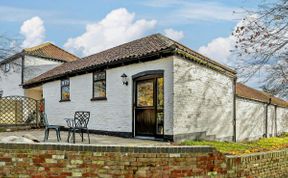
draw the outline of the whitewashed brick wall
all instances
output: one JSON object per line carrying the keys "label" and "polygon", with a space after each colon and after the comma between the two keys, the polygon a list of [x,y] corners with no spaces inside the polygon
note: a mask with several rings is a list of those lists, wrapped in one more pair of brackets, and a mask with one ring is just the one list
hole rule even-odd
{"label": "whitewashed brick wall", "polygon": [[[236,101],[236,105],[237,135],[237,141],[249,140],[253,140],[258,139],[262,137],[266,134],[266,111],[267,103],[266,103],[244,99],[237,97]],[[284,132],[288,132],[288,108],[281,107],[273,105],[268,105],[267,120],[268,124],[267,129],[268,133],[268,137],[278,135]]]}
{"label": "whitewashed brick wall", "polygon": [[24,69],[24,82],[29,80],[47,71],[52,69],[61,64],[62,64],[62,62],[54,61],[46,59],[34,57],[32,56],[25,56]]}
{"label": "whitewashed brick wall", "polygon": [[208,136],[213,136],[217,139],[222,140],[232,140],[233,134],[233,79],[213,70],[178,57],[174,57],[174,110],[174,134],[176,135],[195,134],[203,132]]}
{"label": "whitewashed brick wall", "polygon": [[276,113],[277,117],[276,115],[277,125],[277,130],[278,134],[285,132],[288,132],[288,108],[278,107],[277,108],[277,115]]}
{"label": "whitewashed brick wall", "polygon": [[[0,70],[0,90],[3,90],[4,92],[3,96],[10,96],[15,95],[24,96],[25,94],[24,90],[21,85],[22,83],[22,58],[17,58],[19,59],[14,60],[9,63],[10,65],[10,71],[8,72],[4,72],[4,70]],[[39,58],[30,56],[25,56],[24,65],[25,66],[24,71],[24,82],[37,76],[57,66],[58,65],[62,64],[61,62],[57,62],[46,59]],[[0,67],[4,68],[4,64]]]}
{"label": "whitewashed brick wall", "polygon": [[[66,125],[64,118],[73,117],[74,111],[85,110],[91,112],[91,118],[88,126],[90,129],[99,130],[121,132],[132,132],[132,102],[133,88],[131,76],[143,71],[152,70],[157,70],[161,69],[164,70],[164,125],[165,128],[164,133],[167,135],[173,135],[172,108],[173,101],[172,94],[173,79],[172,64],[172,57],[152,61],[128,65],[121,67],[109,69],[106,70],[106,80],[107,84],[106,89],[107,100],[99,101],[89,101],[92,97],[92,73],[72,77],[70,78],[71,102],[59,102],[60,98],[60,80],[44,84],[43,89],[46,107],[46,113],[51,124]],[[122,84],[121,78],[120,76],[124,73],[128,76],[129,82],[128,86]]]}
{"label": "whitewashed brick wall", "polygon": [[263,137],[263,134],[265,134],[265,118],[266,112],[265,110],[266,104],[260,102],[242,99],[237,97],[236,102],[236,124],[237,128],[236,131],[237,139],[238,141],[245,140],[250,140],[257,139]]}
{"label": "whitewashed brick wall", "polygon": [[3,96],[19,95],[23,96],[24,95],[24,91],[20,85],[22,80],[21,75],[22,70],[21,67],[21,63],[22,59],[20,58],[19,58],[10,63],[10,68],[9,72],[4,72],[3,67],[4,69],[4,65],[1,66],[2,69],[0,71],[0,90],[3,90]]}

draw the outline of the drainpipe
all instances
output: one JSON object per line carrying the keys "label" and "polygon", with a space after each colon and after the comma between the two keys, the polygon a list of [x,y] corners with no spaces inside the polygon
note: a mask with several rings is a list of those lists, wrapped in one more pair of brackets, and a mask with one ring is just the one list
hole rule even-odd
{"label": "drainpipe", "polygon": [[236,76],[233,80],[233,141],[235,142],[237,141],[236,134],[236,86],[237,78]]}
{"label": "drainpipe", "polygon": [[25,55],[23,51],[22,50],[21,59],[21,85],[25,84],[24,83],[24,75],[25,61]]}
{"label": "drainpipe", "polygon": [[273,136],[278,136],[277,129],[277,105],[275,105],[275,135]]}
{"label": "drainpipe", "polygon": [[269,98],[269,101],[266,105],[266,110],[265,108],[266,112],[266,114],[265,117],[266,115],[265,120],[265,137],[268,138],[268,108],[271,103],[271,98]]}

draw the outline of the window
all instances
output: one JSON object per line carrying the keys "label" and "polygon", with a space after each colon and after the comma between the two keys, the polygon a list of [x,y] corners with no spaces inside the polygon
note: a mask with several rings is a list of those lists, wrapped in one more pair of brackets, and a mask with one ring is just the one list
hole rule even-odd
{"label": "window", "polygon": [[5,72],[9,72],[10,70],[10,64],[8,63],[7,62],[4,66],[4,70]]}
{"label": "window", "polygon": [[65,79],[61,80],[61,101],[70,101],[70,80],[68,79]]}
{"label": "window", "polygon": [[106,99],[106,73],[105,71],[103,72],[95,72],[93,75],[93,96],[92,100],[95,100]]}

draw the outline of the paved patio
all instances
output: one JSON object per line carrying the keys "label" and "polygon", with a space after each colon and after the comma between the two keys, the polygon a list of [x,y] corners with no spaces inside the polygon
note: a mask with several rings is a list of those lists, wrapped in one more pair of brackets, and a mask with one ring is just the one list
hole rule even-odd
{"label": "paved patio", "polygon": [[[137,146],[157,146],[170,145],[170,143],[168,142],[149,140],[140,139],[134,138],[125,138],[110,136],[94,134],[90,134],[90,138],[91,144],[96,145],[116,145]],[[41,142],[43,142],[44,134],[44,130],[42,129],[35,129],[33,130],[27,130],[8,132],[0,132],[0,141],[3,138],[10,136],[16,136],[21,137],[24,135],[31,135],[36,138]],[[61,142],[57,142],[56,134],[54,130],[50,130],[49,138],[47,142],[52,143],[63,143],[67,144],[67,142],[68,132],[64,131],[61,131],[61,137],[62,141]],[[82,143],[80,135],[77,132],[75,136],[76,138],[76,142],[77,144]],[[87,134],[84,134],[84,140],[83,144],[88,144]]]}

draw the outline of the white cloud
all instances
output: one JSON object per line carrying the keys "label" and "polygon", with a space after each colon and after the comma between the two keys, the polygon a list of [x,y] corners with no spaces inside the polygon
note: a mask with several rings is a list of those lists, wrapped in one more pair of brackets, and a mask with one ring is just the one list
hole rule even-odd
{"label": "white cloud", "polygon": [[164,35],[176,41],[180,41],[184,36],[184,35],[183,31],[177,31],[173,29],[169,28],[170,29],[165,29],[164,31]]}
{"label": "white cloud", "polygon": [[232,62],[231,51],[234,48],[235,40],[233,36],[228,36],[230,37],[219,37],[215,39],[214,39],[206,45],[199,48],[198,52],[206,56],[223,64],[231,65]]}
{"label": "white cloud", "polygon": [[24,21],[21,27],[20,32],[24,37],[24,40],[21,46],[22,48],[32,47],[39,44],[43,43],[45,36],[45,29],[43,20],[40,17],[36,16],[28,20]]}
{"label": "white cloud", "polygon": [[[236,39],[233,35],[230,35],[226,37],[219,37],[212,40],[206,45],[202,46],[198,49],[198,52],[206,56],[223,64],[224,64],[228,65],[232,67],[236,67],[237,63],[239,64],[242,61],[236,61],[237,59],[233,55],[231,51],[235,49]],[[234,33],[238,26],[243,26],[244,23],[243,20],[240,20],[235,26],[233,31]]]}
{"label": "white cloud", "polygon": [[115,46],[144,36],[146,32],[152,29],[156,26],[156,20],[144,20],[146,19],[135,20],[135,14],[129,12],[124,8],[120,8],[114,10],[107,14],[105,18],[100,21],[96,23],[86,25],[86,31],[81,35],[77,37],[68,39],[64,46],[68,50],[72,51],[76,53],[82,53],[82,55],[89,55]]}

